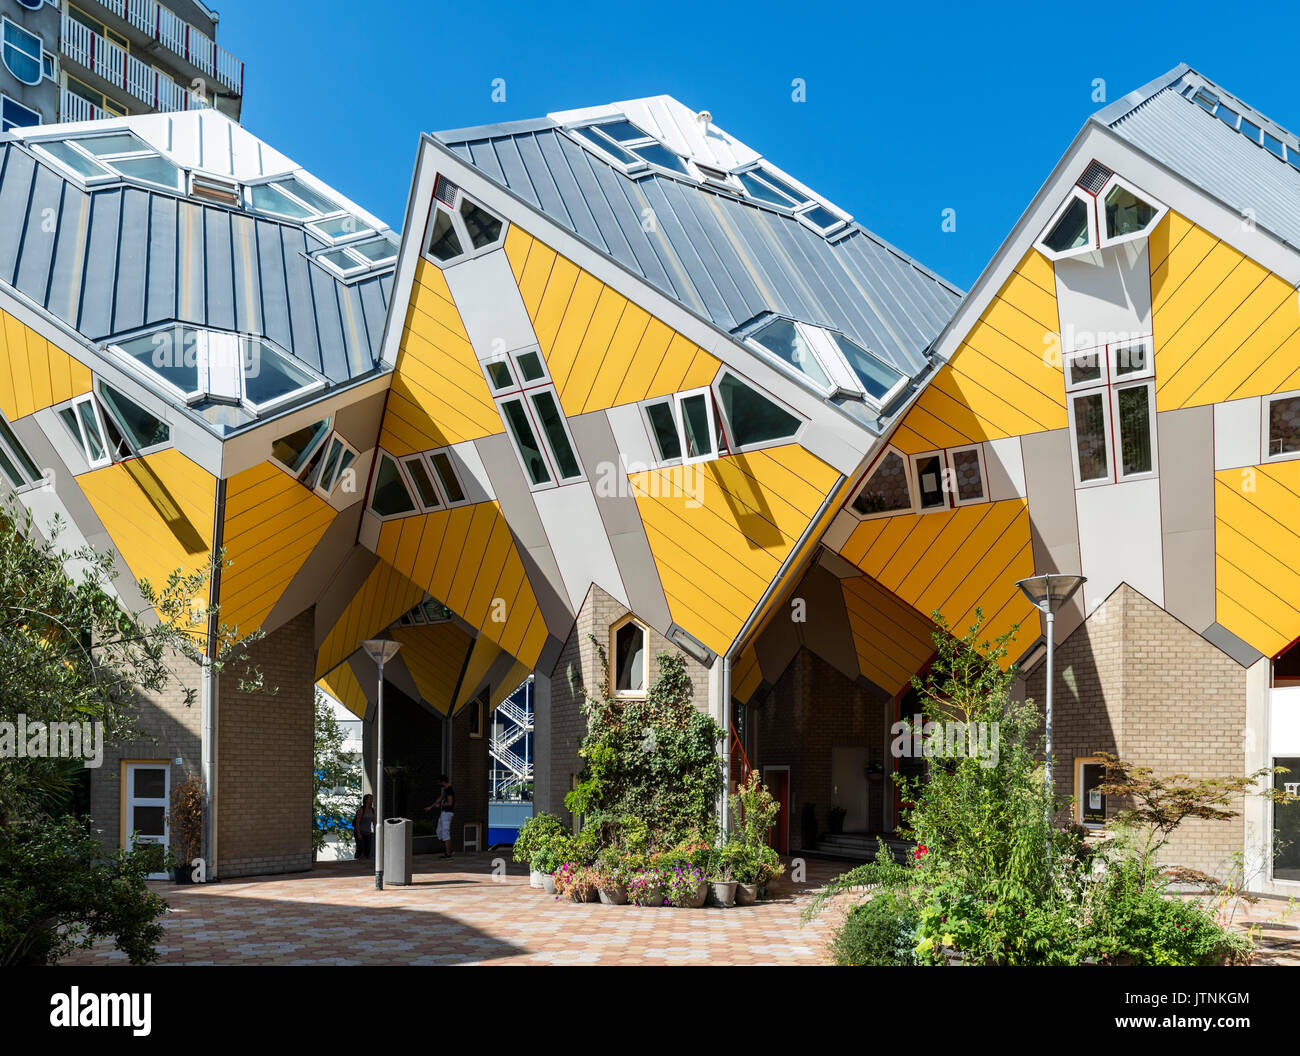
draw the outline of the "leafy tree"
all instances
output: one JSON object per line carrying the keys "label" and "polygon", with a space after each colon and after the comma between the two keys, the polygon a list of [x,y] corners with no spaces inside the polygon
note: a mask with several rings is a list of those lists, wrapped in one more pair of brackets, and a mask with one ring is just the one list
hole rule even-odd
{"label": "leafy tree", "polygon": [[351,821],[357,805],[355,797],[341,798],[334,793],[339,786],[360,786],[360,765],[354,754],[343,750],[346,736],[324,694],[318,689],[315,696],[314,775],[314,806],[313,847],[317,855],[323,850],[328,836],[333,833],[345,848],[350,848],[355,840]]}

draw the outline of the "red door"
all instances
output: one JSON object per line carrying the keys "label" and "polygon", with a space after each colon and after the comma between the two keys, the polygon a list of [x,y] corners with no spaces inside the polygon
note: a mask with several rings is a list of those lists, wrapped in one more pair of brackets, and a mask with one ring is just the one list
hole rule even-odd
{"label": "red door", "polygon": [[789,769],[765,769],[764,773],[765,783],[773,797],[780,806],[780,811],[769,837],[770,844],[782,855],[789,854]]}

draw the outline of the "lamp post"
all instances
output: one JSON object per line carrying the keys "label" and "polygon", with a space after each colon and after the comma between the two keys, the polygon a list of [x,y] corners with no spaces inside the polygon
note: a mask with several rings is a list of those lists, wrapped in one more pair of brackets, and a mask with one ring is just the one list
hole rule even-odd
{"label": "lamp post", "polygon": [[1025,595],[1045,617],[1046,633],[1045,751],[1045,788],[1048,798],[1046,818],[1050,829],[1053,788],[1052,754],[1053,720],[1054,617],[1056,613],[1066,604],[1086,581],[1085,576],[1068,574],[1043,574],[1018,581],[1017,585]]}
{"label": "lamp post", "polygon": [[401,646],[400,642],[384,639],[374,639],[364,642],[364,651],[377,664],[378,672],[376,729],[376,813],[377,833],[375,851],[375,890],[383,890],[384,821],[383,808],[383,719],[384,665],[397,654]]}

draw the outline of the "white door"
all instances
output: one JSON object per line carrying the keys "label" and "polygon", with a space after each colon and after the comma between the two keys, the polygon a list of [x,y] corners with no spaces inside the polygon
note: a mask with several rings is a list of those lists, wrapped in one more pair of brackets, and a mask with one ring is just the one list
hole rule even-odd
{"label": "white door", "polygon": [[867,794],[868,790],[866,772],[868,751],[866,747],[833,747],[832,752],[832,776],[834,805],[842,806],[845,811],[843,826],[844,832],[863,832],[868,830]]}
{"label": "white door", "polygon": [[[126,825],[127,837],[135,843],[150,842],[167,846],[169,841],[167,814],[169,809],[170,781],[169,766],[163,764],[127,763]],[[168,879],[168,873],[150,873],[150,879]]]}

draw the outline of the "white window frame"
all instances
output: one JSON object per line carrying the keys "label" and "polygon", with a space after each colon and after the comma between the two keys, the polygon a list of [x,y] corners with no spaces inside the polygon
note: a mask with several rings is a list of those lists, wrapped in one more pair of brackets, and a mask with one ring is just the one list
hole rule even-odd
{"label": "white window frame", "polygon": [[[1067,401],[1067,420],[1068,424],[1073,476],[1076,488],[1085,488],[1107,485],[1113,483],[1115,478],[1115,455],[1112,424],[1112,405],[1108,385],[1096,384],[1069,394]],[[1080,471],[1075,409],[1075,400],[1094,395],[1100,396],[1102,401],[1104,441],[1107,457],[1107,472],[1105,476],[1087,480],[1082,479]]]}
{"label": "white window frame", "polygon": [[[67,432],[72,433],[64,416],[64,412],[70,411],[77,427],[77,432],[72,437],[88,467],[92,469],[103,468],[115,462],[113,450],[103,418],[103,413],[93,392],[87,392],[52,408]],[[80,410],[81,406],[89,404],[95,422],[103,455],[97,458],[91,455],[91,445],[87,442],[86,427]]]}
{"label": "white window frame", "polygon": [[[851,221],[851,217],[836,207],[799,187],[794,179],[761,161],[739,167],[731,171],[740,188],[740,194],[747,200],[765,208],[774,209],[793,216],[812,231],[824,236],[841,229]],[[757,179],[776,195],[787,200],[786,204],[774,203],[752,194],[741,179],[746,174]],[[834,222],[824,227],[807,216],[819,207],[835,217]],[[800,195],[802,200],[796,201],[787,193],[774,185],[773,180],[778,180],[796,194]]]}
{"label": "white window frame", "polygon": [[[1120,245],[1148,237],[1168,212],[1168,207],[1146,192],[1114,172],[1096,195],[1096,235],[1101,248]],[[1140,231],[1118,236],[1108,237],[1105,231],[1105,197],[1117,186],[1127,191],[1148,205],[1155,209],[1155,217]]]}
{"label": "white window frame", "polygon": [[[781,371],[825,398],[848,397],[856,399],[877,410],[886,406],[908,385],[910,378],[846,334],[786,316],[774,316],[766,319],[743,335],[744,343]],[[791,323],[802,338],[821,371],[828,380],[826,386],[767,348],[761,339],[761,333],[771,324],[779,320]],[[867,392],[844,354],[834,340],[833,332],[853,343],[864,353],[900,375],[899,379],[883,397],[878,399]]]}
{"label": "white window frame", "polygon": [[[1156,428],[1157,423],[1155,381],[1149,379],[1112,385],[1110,389],[1110,422],[1114,424],[1111,436],[1113,451],[1111,470],[1116,481],[1128,481],[1155,477],[1159,473]],[[1119,396],[1123,391],[1144,388],[1148,394],[1149,439],[1151,455],[1151,469],[1132,473],[1124,473],[1123,468],[1122,438],[1120,432]]]}
{"label": "white window frame", "polygon": [[[914,482],[914,473],[910,456],[892,445],[888,445],[872,463],[864,474],[862,479],[852,493],[844,507],[850,514],[860,521],[872,520],[918,513],[919,510]],[[897,456],[903,462],[904,478],[910,504],[906,508],[868,513],[863,513],[856,509],[854,504],[875,473],[891,453]]]}
{"label": "white window frame", "polygon": [[[419,498],[418,493],[408,475],[403,463],[403,459],[386,451],[377,448],[365,508],[368,513],[381,521],[400,519],[421,514],[424,510]],[[373,507],[380,469],[384,458],[390,458],[397,468],[398,476],[411,502],[411,510],[388,514],[381,513]]]}
{"label": "white window frame", "polygon": [[[314,262],[338,278],[349,281],[378,269],[386,269],[391,266],[397,255],[397,247],[382,235],[377,235],[372,231],[367,232],[367,237],[355,238],[351,241],[327,246],[313,254],[311,258]],[[359,247],[377,241],[384,241],[393,248],[391,255],[377,260],[373,260],[360,251]],[[338,254],[344,255],[350,263],[346,267],[329,258]]]}
{"label": "white window frame", "polygon": [[[1090,822],[1084,820],[1083,784],[1083,769],[1085,765],[1104,765],[1104,760],[1096,756],[1075,758],[1074,777],[1075,822],[1093,831],[1103,831],[1106,826],[1104,822]],[[1103,795],[1103,813],[1105,812],[1104,797]]]}
{"label": "white window frame", "polygon": [[[721,425],[728,453],[737,454],[798,442],[808,423],[808,419],[782,400],[774,396],[766,389],[753,383],[736,371],[724,366],[717,374],[710,386],[717,417],[717,422]],[[720,386],[727,374],[801,422],[794,433],[789,436],[743,445],[738,443],[731,423],[723,408]],[[643,412],[643,420],[648,430],[652,431],[647,412]],[[650,441],[657,448],[653,434]],[[647,405],[660,401],[647,401]]]}
{"label": "white window frame", "polygon": [[[170,849],[170,798],[172,789],[170,764],[166,762],[125,760],[125,779],[123,791],[123,826],[128,849],[133,846],[131,821],[134,807],[139,806],[161,807],[163,811],[163,833],[161,839],[146,835],[139,843],[160,843],[166,849]],[[164,777],[164,795],[160,798],[134,796],[134,774],[138,769],[153,770],[162,770]],[[167,872],[148,874],[149,879],[167,879]]]}
{"label": "white window frame", "polygon": [[[649,681],[650,640],[648,627],[634,616],[629,615],[612,624],[609,630],[609,646],[611,661],[610,686],[613,696],[617,699],[643,699],[647,696]],[[642,668],[641,687],[627,691],[618,689],[618,655],[616,647],[618,632],[628,625],[636,627],[640,632],[642,640]]]}
{"label": "white window frame", "polygon": [[[441,510],[446,508],[442,491],[438,486],[430,465],[421,453],[416,453],[398,459],[402,469],[412,486],[412,493],[417,504],[423,512],[432,512]],[[419,488],[411,467],[411,463],[416,463],[426,475],[433,492],[433,502],[426,502]]]}
{"label": "white window frame", "polygon": [[[661,173],[680,179],[690,179],[717,184],[698,169],[691,158],[670,147],[658,137],[647,132],[627,115],[613,114],[599,119],[576,122],[565,129],[576,143],[590,151],[599,151],[603,158],[629,175],[642,175],[650,172]],[[652,162],[637,154],[636,149],[655,145],[679,158],[686,170],[684,173]],[[599,130],[603,126],[625,122],[642,132],[642,136],[621,142]],[[582,134],[582,130],[597,130],[601,143],[594,142]],[[634,160],[629,162],[623,159],[615,150],[620,150]],[[613,144],[614,150],[606,146],[606,142]]]}
{"label": "white window frame", "polygon": [[[675,420],[677,425],[682,454],[681,465],[688,466],[714,460],[720,456],[717,446],[718,426],[717,410],[714,405],[713,391],[711,386],[707,386],[673,394]],[[707,453],[693,456],[689,455],[685,428],[683,407],[684,401],[703,395],[708,419],[708,434],[710,449]]]}
{"label": "white window frame", "polygon": [[[1063,358],[1063,370],[1065,381],[1065,390],[1067,394],[1107,385],[1108,381],[1108,346],[1100,345],[1093,347],[1074,350],[1065,354]],[[1099,369],[1098,378],[1075,382],[1071,380],[1070,367],[1075,359],[1094,357]]]}
{"label": "white window frame", "polygon": [[[463,187],[440,174],[435,181],[435,192],[430,198],[430,207],[420,247],[421,257],[441,270],[495,251],[503,245],[511,224],[496,211],[487,207],[479,198],[466,192]],[[486,212],[500,222],[501,228],[496,239],[482,247],[475,247],[461,214],[461,204],[466,200]],[[436,217],[439,210],[447,214],[461,245],[462,253],[442,261],[432,254],[430,244]],[[454,203],[449,204],[436,195],[437,179],[444,179],[455,188]]]}
{"label": "white window frame", "polygon": [[[1098,247],[1098,217],[1096,199],[1078,185],[1072,185],[1064,200],[1044,226],[1034,244],[1036,249],[1050,260],[1055,261],[1076,257],[1095,251]],[[1060,251],[1052,250],[1045,241],[1075,199],[1082,201],[1087,212],[1089,239],[1086,246]]]}
{"label": "white window frame", "polygon": [[[315,479],[312,483],[313,490],[328,500],[338,485],[339,479],[346,470],[355,466],[360,456],[359,451],[338,432],[334,431],[328,434],[320,465],[315,474]],[[336,444],[340,446],[339,465],[333,472],[333,478],[326,487],[323,478],[325,467],[329,459],[330,448]],[[346,466],[342,465],[344,457],[349,452],[352,457]]]}
{"label": "white window frame", "polygon": [[[528,345],[510,352],[494,355],[480,361],[480,366],[512,447],[515,452],[526,482],[532,492],[585,481],[586,473],[577,446],[574,442],[567,416],[539,345]],[[522,404],[526,418],[551,479],[540,483],[533,482],[503,405],[516,400]],[[545,431],[534,403],[534,397],[544,392],[550,394],[557,410],[561,426],[578,470],[577,475],[560,477],[559,460]],[[540,378],[526,381],[518,358],[529,354],[535,354],[543,372]],[[504,362],[511,376],[511,386],[499,389],[494,386],[488,366]],[[461,489],[465,491],[463,482],[458,479]]]}
{"label": "white window frame", "polygon": [[[0,433],[0,448],[13,466],[19,477],[23,479],[23,483],[15,486],[14,491],[23,491],[34,486],[44,484],[47,478],[39,473],[39,468],[26,450],[7,418],[0,414],[0,421],[3,421],[4,429]],[[29,467],[37,471],[37,475],[33,476],[26,471]],[[13,437],[13,444],[9,443],[5,438],[5,434]],[[7,483],[11,483],[4,477]]]}
{"label": "white window frame", "polygon": [[[869,406],[878,409],[888,406],[910,382],[909,376],[871,351],[843,332],[823,328],[807,327],[821,330],[820,339],[827,348],[830,358],[845,381],[844,394],[859,398]],[[863,353],[880,363],[884,367],[900,375],[899,379],[882,397],[878,398],[867,392],[843,351],[839,348],[834,339],[835,334],[859,348]]]}
{"label": "white window frame", "polygon": [[[949,465],[943,449],[913,453],[908,458],[910,470],[909,480],[912,488],[913,506],[916,512],[921,515],[935,513],[947,512],[953,507],[952,496],[947,486]],[[937,457],[939,461],[939,489],[941,497],[941,504],[927,507],[922,505],[920,473],[918,466],[919,460]]]}
{"label": "white window frame", "polygon": [[657,431],[650,419],[650,409],[657,405],[667,406],[680,446],[681,444],[681,430],[677,415],[673,396],[669,395],[646,401],[640,405],[642,425],[646,432],[651,451],[655,456],[651,468],[681,465],[681,457],[671,458],[663,458],[657,436]]}
{"label": "white window frame", "polygon": [[[148,454],[173,446],[171,435],[175,426],[162,415],[157,413],[134,395],[124,392],[121,385],[110,385],[101,378],[96,381],[95,393],[103,419],[111,419],[124,441],[136,455]],[[138,406],[168,427],[169,436],[167,440],[144,447],[137,447],[120,417],[114,410],[103,392],[105,388],[109,389]]]}
{"label": "white window frame", "polygon": [[0,94],[0,126],[3,126],[3,109],[5,105],[12,106],[35,116],[36,120],[28,124],[20,125],[12,122],[8,127],[0,127],[0,133],[8,131],[13,128],[27,128],[41,125],[44,121],[40,111],[26,105],[6,94]]}
{"label": "white window frame", "polygon": [[[306,225],[320,220],[353,214],[333,199],[337,196],[333,191],[323,186],[317,186],[305,178],[306,174],[301,169],[247,182],[244,191],[244,204],[249,211],[261,215],[280,218],[294,224]],[[306,210],[309,215],[302,217],[255,205],[253,201],[254,189],[272,184],[276,191]],[[296,194],[286,184],[291,180],[299,182],[312,192],[335,205],[334,209],[324,211]],[[362,218],[354,216],[360,223]]]}
{"label": "white window frame", "polygon": [[[325,443],[333,436],[331,415],[308,423],[301,428],[318,425],[321,421],[325,423],[324,427],[310,445],[302,451],[299,457],[300,463],[296,469],[278,458],[274,452],[274,440],[268,457],[275,464],[299,481],[306,481],[308,477],[314,474],[316,467],[312,467],[312,460]],[[287,433],[278,434],[274,439],[280,439],[298,430],[292,429]]]}
{"label": "white window frame", "polygon": [[[990,501],[987,468],[983,443],[976,443],[946,449],[945,460],[946,468],[951,471],[952,489],[950,499],[953,508],[972,505]],[[964,499],[960,497],[955,456],[961,452],[973,451],[976,455],[980,475],[981,493],[977,498]]]}
{"label": "white window frame", "polygon": [[[131,129],[116,128],[97,132],[72,136],[52,134],[26,140],[27,144],[36,149],[42,160],[54,166],[80,186],[88,188],[125,181],[150,187],[155,187],[179,197],[191,188],[190,171],[162,151],[152,146]],[[141,160],[158,157],[177,170],[178,178],[176,186],[134,175],[128,175],[115,168],[116,164],[123,161]],[[130,133],[140,140],[140,148],[99,156],[86,149],[82,143],[125,133]],[[62,143],[104,171],[102,175],[81,173],[51,152],[46,145],[55,142]]]}
{"label": "white window frame", "polygon": [[[55,55],[44,47],[44,38],[38,33],[4,15],[0,20],[0,63],[16,81],[26,86],[33,87],[40,85],[46,80],[57,80],[58,67]],[[9,44],[4,40],[4,28],[5,24],[11,24],[22,33],[35,39],[41,54],[33,56],[30,52],[22,51],[24,55],[37,61],[40,71],[36,81],[27,81],[18,75],[9,65],[3,54],[5,48],[18,46]]]}
{"label": "white window frame", "polygon": [[1292,461],[1300,458],[1300,451],[1284,452],[1275,455],[1271,453],[1271,406],[1276,401],[1290,399],[1300,399],[1300,389],[1270,394],[1263,397],[1261,420],[1261,451],[1263,455],[1262,462],[1266,463]]}

